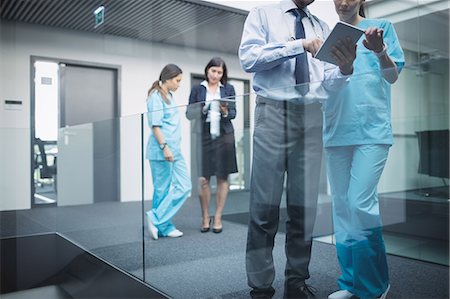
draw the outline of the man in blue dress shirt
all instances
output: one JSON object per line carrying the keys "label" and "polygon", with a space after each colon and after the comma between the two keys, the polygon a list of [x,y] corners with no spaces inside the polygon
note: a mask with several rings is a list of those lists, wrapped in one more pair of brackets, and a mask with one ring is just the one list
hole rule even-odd
{"label": "man in blue dress shirt", "polygon": [[346,76],[352,74],[356,50],[355,46],[343,41],[336,48],[333,53],[339,63],[338,67],[321,62],[313,57],[329,33],[329,29],[325,23],[311,14],[306,7],[315,0],[283,0],[279,4],[257,7],[250,11],[245,23],[239,53],[241,65],[245,71],[254,73],[253,87],[257,95],[256,102],[249,220],[246,256],[246,265],[248,284],[252,289],[250,293],[253,298],[271,298],[275,292],[272,286],[275,275],[272,252],[278,227],[280,202],[286,174],[286,200],[288,219],[286,223],[286,236],[285,247],[286,257],[284,298],[310,298],[315,296],[305,282],[309,277],[308,267],[310,259],[312,240],[312,232],[315,220],[322,152],[322,114],[320,102],[328,97],[329,92],[338,91],[346,82]]}

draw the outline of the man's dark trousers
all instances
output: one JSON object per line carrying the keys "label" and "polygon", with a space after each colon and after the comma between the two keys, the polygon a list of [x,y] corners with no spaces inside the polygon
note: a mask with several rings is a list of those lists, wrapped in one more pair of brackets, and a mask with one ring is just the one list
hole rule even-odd
{"label": "man's dark trousers", "polygon": [[302,282],[309,278],[308,268],[311,254],[312,233],[316,216],[316,210],[322,155],[322,113],[320,103],[315,103],[306,105],[299,103],[266,99],[258,96],[255,112],[255,122],[253,146],[253,157],[248,234],[246,254],[246,264],[248,283],[250,287],[259,290],[270,290],[275,276],[272,252],[279,221],[279,211],[285,176],[287,176],[286,184],[287,215],[285,249],[287,260],[285,271],[285,277],[287,285]]}

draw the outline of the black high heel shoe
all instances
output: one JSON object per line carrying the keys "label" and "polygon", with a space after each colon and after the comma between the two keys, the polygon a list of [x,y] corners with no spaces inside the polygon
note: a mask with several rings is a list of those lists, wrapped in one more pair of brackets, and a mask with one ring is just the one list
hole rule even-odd
{"label": "black high heel shoe", "polygon": [[216,233],[217,234],[222,232],[223,228],[224,227],[216,228],[213,227],[212,229],[213,233]]}
{"label": "black high heel shoe", "polygon": [[213,233],[221,233],[223,229],[222,227],[220,228],[214,228],[212,229]]}
{"label": "black high heel shoe", "polygon": [[201,233],[205,233],[209,231],[210,231],[212,220],[211,216],[209,219],[209,225],[208,227],[204,227],[202,226],[200,230]]}

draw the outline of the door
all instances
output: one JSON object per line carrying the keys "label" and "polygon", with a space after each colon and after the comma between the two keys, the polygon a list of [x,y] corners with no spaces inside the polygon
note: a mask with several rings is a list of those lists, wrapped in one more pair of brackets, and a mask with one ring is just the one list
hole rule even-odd
{"label": "door", "polygon": [[105,201],[119,201],[120,195],[120,171],[119,167],[120,163],[118,88],[118,68],[101,67],[66,63],[60,63],[59,67],[60,81],[60,112],[58,144],[58,205],[74,205]]}

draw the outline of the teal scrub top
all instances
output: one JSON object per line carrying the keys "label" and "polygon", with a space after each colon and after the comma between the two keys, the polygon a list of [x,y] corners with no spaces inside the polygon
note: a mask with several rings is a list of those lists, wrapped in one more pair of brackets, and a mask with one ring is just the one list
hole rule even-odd
{"label": "teal scrub top", "polygon": [[[323,139],[325,147],[371,144],[386,144],[391,145],[393,141],[391,121],[390,84],[382,76],[380,63],[378,57],[361,43],[365,39],[364,34],[357,44],[357,52],[354,64],[354,72],[343,89],[323,103],[324,119]],[[400,72],[405,63],[403,51],[392,23],[386,20],[370,19],[364,19],[356,26],[363,29],[375,27],[384,29],[384,41],[387,46],[387,52]]]}
{"label": "teal scrub top", "polygon": [[[176,160],[180,159],[181,155],[180,147],[181,139],[180,115],[171,93],[169,97],[170,101],[169,105],[166,103],[159,92],[160,91],[155,91],[147,98],[148,122],[150,129],[155,126],[159,126],[164,136],[165,141],[172,152],[175,161]],[[149,160],[164,160],[163,150],[161,150],[159,144],[151,131],[147,144],[146,157]]]}

